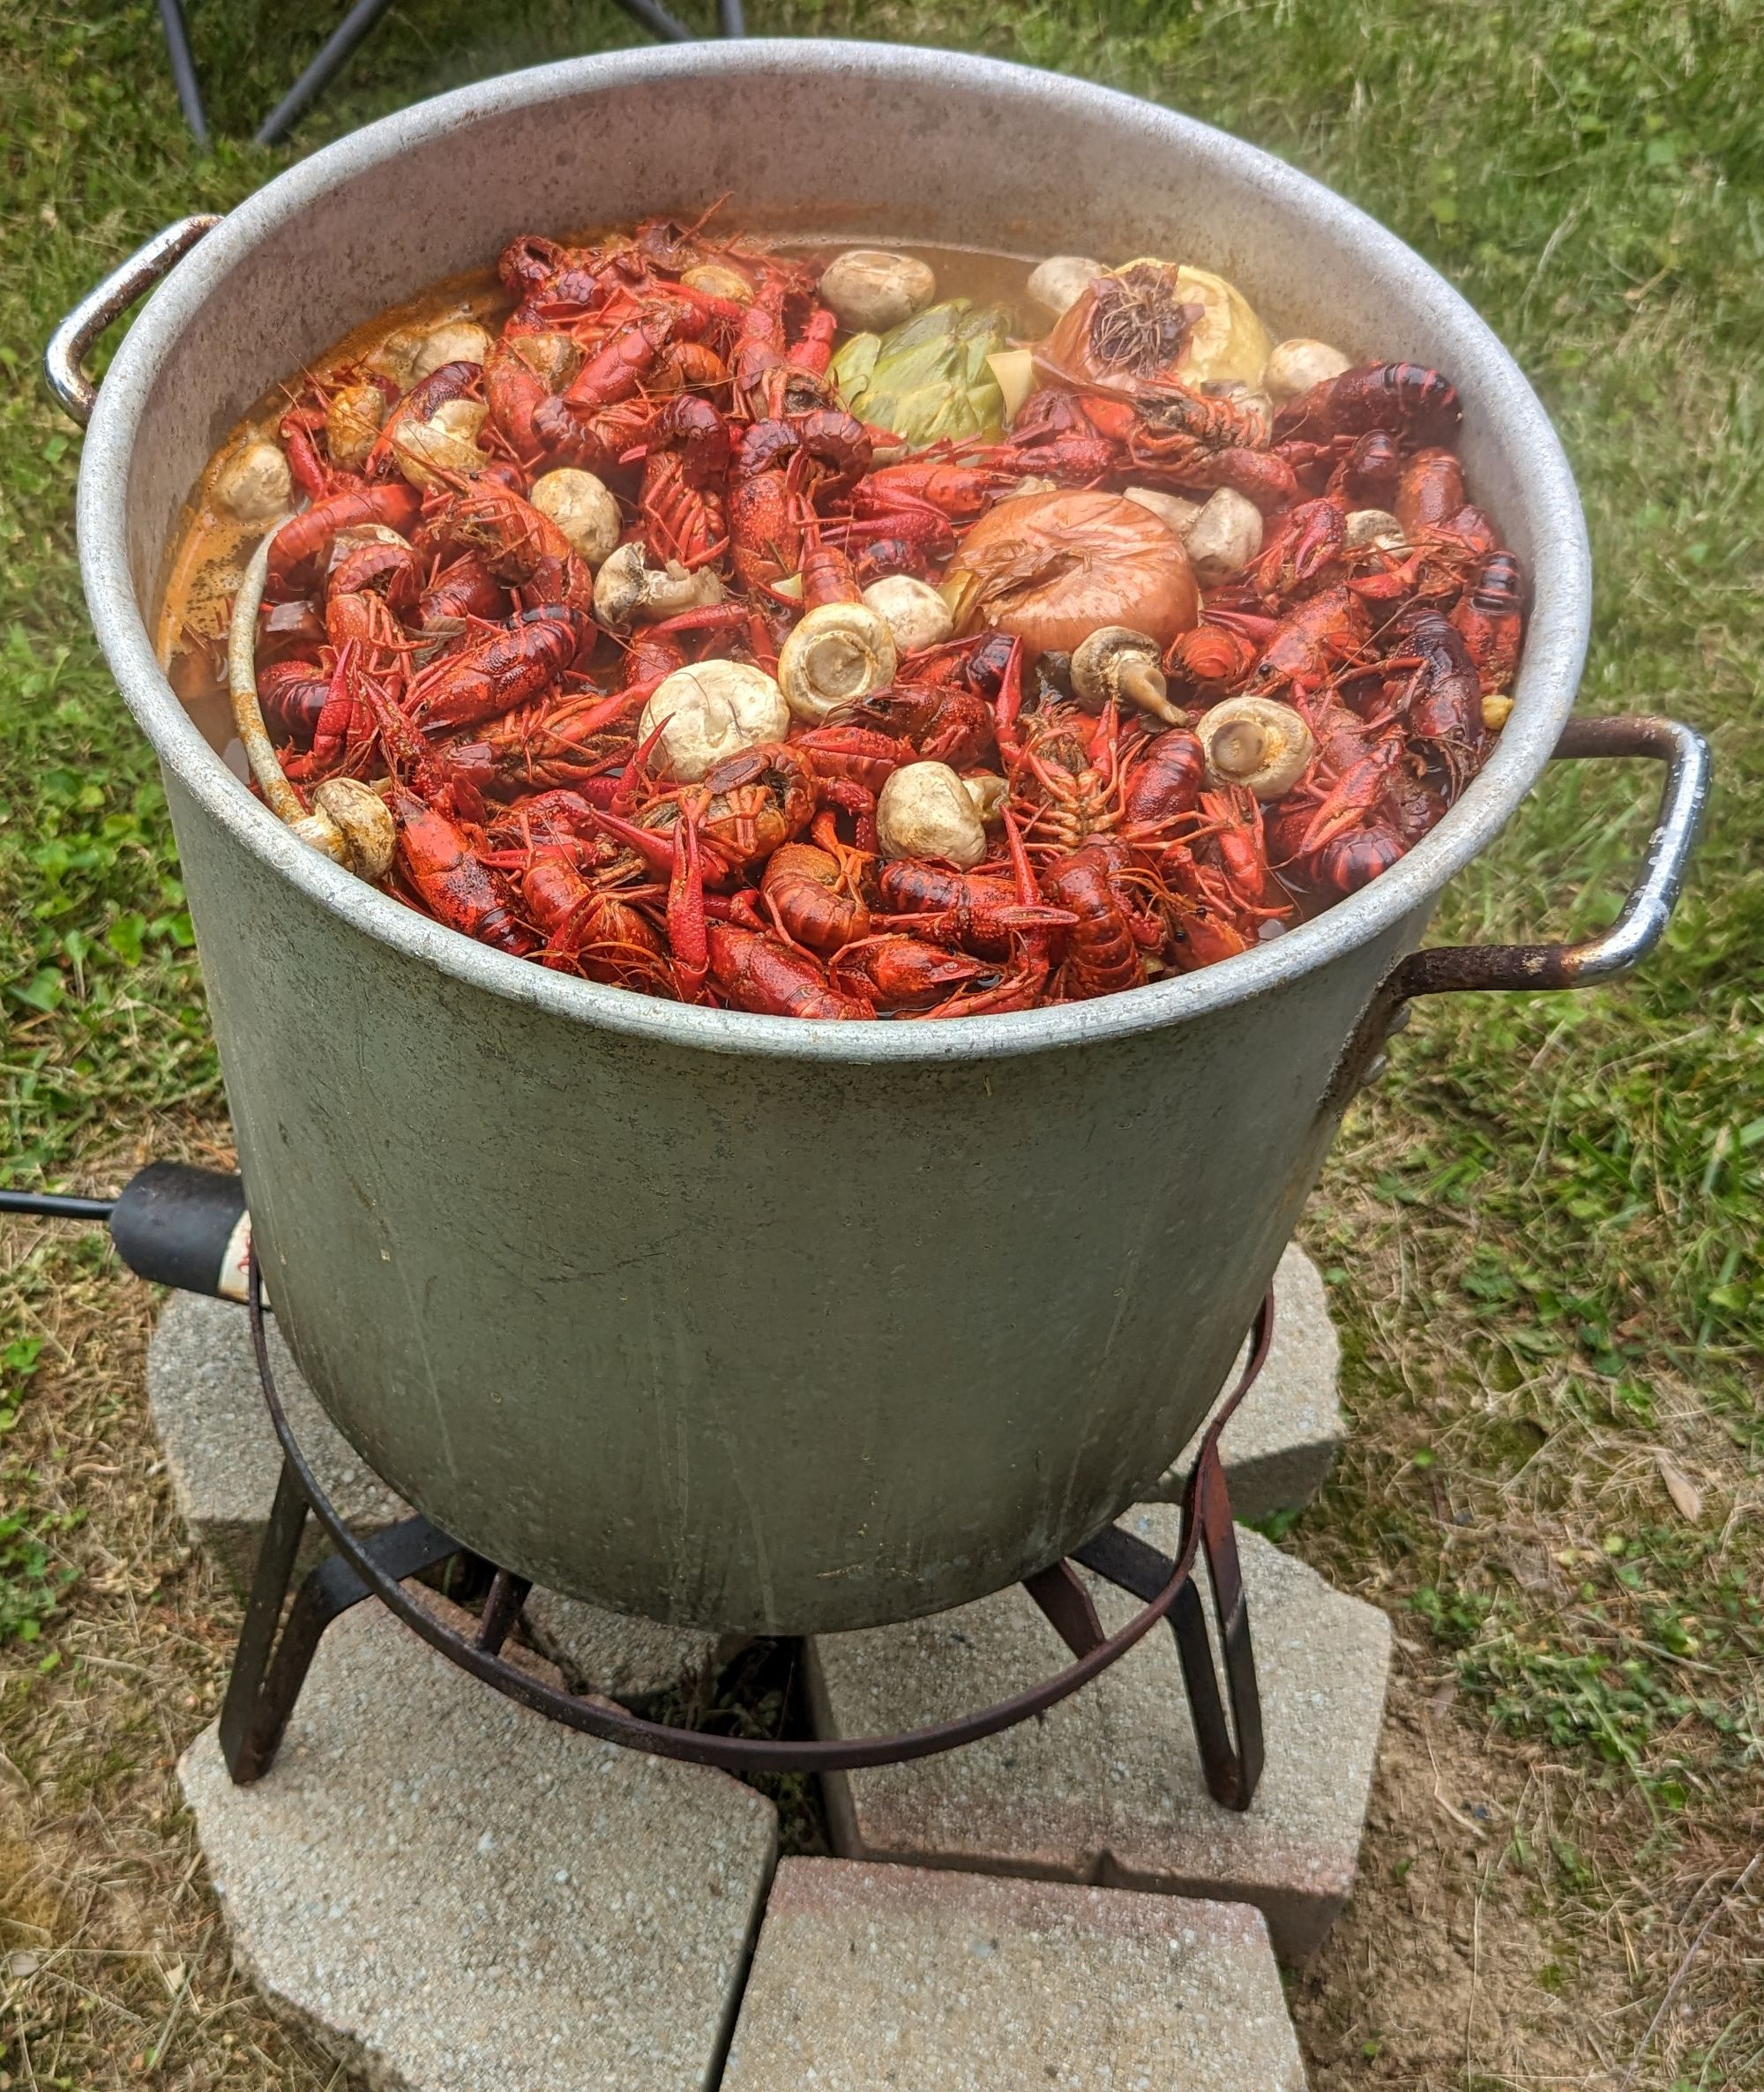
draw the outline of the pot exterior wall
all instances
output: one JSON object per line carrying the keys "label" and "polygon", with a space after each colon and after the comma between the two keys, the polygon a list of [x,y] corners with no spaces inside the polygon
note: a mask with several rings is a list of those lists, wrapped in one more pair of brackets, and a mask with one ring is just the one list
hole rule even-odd
{"label": "pot exterior wall", "polygon": [[[1044,1565],[1131,1501],[1191,1433],[1221,1381],[1335,1130],[1334,1065],[1381,975],[1417,938],[1445,879],[1496,834],[1543,764],[1571,705],[1584,647],[1590,582],[1573,485],[1536,399],[1493,337],[1419,258],[1293,170],[1169,112],[1020,68],[886,46],[753,42],[622,54],[486,83],[361,131],[291,168],[207,236],[145,310],[107,374],[82,464],[79,527],[88,601],[124,696],[161,751],[269,1291],[308,1379],[363,1457],[439,1524],[492,1558],[589,1600],[683,1624],[789,1632],[855,1627],[951,1606]],[[1537,583],[1512,721],[1482,776],[1411,856],[1342,908],[1227,966],[1098,1003],[952,1026],[792,1026],[623,996],[493,953],[425,922],[302,848],[228,775],[170,693],[144,632],[181,504],[212,450],[273,383],[386,306],[490,257],[509,235],[700,210],[725,189],[730,223],[875,240],[970,243],[1020,251],[1178,252],[1236,280],[1280,332],[1327,332],[1345,350],[1439,363],[1464,392],[1466,469]]]}
{"label": "pot exterior wall", "polygon": [[942,1065],[846,1066],[689,1052],[611,1035],[463,988],[311,905],[205,817],[173,783],[173,810],[268,1292],[303,1369],[333,1418],[373,1468],[449,1531],[498,1563],[602,1604],[684,1624],[791,1633],[856,1627],[931,1611],[983,1595],[1056,1558],[1134,1499],[1196,1428],[1228,1370],[1335,1128],[1325,1095],[1334,1063],[1397,939],[1192,1023],[1083,1049]]}

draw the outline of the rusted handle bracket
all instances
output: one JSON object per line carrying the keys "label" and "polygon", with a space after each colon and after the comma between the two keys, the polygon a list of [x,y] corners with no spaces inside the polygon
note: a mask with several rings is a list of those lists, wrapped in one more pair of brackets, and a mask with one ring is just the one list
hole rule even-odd
{"label": "rusted handle bracket", "polygon": [[1570,720],[1553,752],[1553,758],[1649,757],[1668,766],[1661,808],[1641,872],[1614,925],[1600,936],[1582,943],[1442,947],[1416,952],[1402,960],[1387,981],[1385,992],[1393,1005],[1421,996],[1465,990],[1551,990],[1588,985],[1626,974],[1654,950],[1663,935],[1681,892],[1708,796],[1711,758],[1706,739],[1687,726],[1658,716]]}
{"label": "rusted handle bracket", "polygon": [[104,279],[58,324],[45,349],[44,373],[49,388],[63,409],[84,429],[96,404],[97,387],[83,370],[84,358],[100,335],[125,309],[154,286],[220,219],[215,214],[189,216],[166,228]]}

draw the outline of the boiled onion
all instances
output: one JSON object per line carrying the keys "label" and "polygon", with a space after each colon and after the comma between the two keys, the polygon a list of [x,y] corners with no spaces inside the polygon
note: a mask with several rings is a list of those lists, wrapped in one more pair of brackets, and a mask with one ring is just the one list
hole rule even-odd
{"label": "boiled onion", "polygon": [[1100,626],[1126,626],[1154,638],[1161,648],[1199,622],[1200,594],[1184,544],[1157,515],[1121,496],[1102,492],[1058,491],[1002,500],[970,529],[962,542],[949,579],[966,576],[962,596],[968,621],[1021,636],[1030,652],[1070,652]]}

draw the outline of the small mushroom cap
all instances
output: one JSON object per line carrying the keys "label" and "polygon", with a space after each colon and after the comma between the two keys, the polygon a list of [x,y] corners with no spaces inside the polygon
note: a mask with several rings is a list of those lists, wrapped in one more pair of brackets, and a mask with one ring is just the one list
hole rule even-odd
{"label": "small mushroom cap", "polygon": [[1259,511],[1245,495],[1226,486],[1214,491],[1184,534],[1191,562],[1198,578],[1207,586],[1216,584],[1246,565],[1261,549],[1264,527]]}
{"label": "small mushroom cap", "polygon": [[927,264],[912,257],[879,250],[853,249],[839,256],[823,273],[818,286],[821,300],[832,309],[843,328],[856,332],[882,332],[907,320],[934,302],[937,288],[935,274]]}
{"label": "small mushroom cap", "polygon": [[983,860],[987,845],[981,815],[964,780],[950,766],[935,761],[920,761],[896,769],[883,786],[877,805],[877,826],[883,855],[890,858],[938,858],[969,870]]}
{"label": "small mushroom cap", "polygon": [[1262,801],[1279,798],[1300,781],[1314,751],[1314,740],[1303,717],[1292,707],[1267,698],[1243,696],[1226,699],[1204,714],[1194,728],[1203,745],[1210,782],[1244,787]]}
{"label": "small mushroom cap", "polygon": [[617,546],[622,525],[617,500],[596,475],[579,468],[561,467],[544,474],[534,482],[528,497],[532,505],[556,523],[578,555],[591,569],[599,568]]}
{"label": "small mushroom cap", "polygon": [[365,880],[377,883],[387,875],[395,855],[396,826],[385,801],[366,783],[354,778],[341,777],[324,781],[312,789],[314,808],[332,824],[345,848],[335,859]]}
{"label": "small mushroom cap", "polygon": [[389,412],[386,397],[377,385],[364,383],[342,386],[331,395],[325,411],[326,446],[332,463],[347,470],[360,469]]}
{"label": "small mushroom cap", "polygon": [[1349,358],[1330,344],[1309,338],[1293,338],[1277,344],[1268,355],[1262,379],[1263,388],[1277,404],[1309,391],[1312,386],[1340,376],[1352,367]]}
{"label": "small mushroom cap", "polygon": [[1086,709],[1099,713],[1109,701],[1130,704],[1171,725],[1185,724],[1189,715],[1170,702],[1161,664],[1161,650],[1154,637],[1125,625],[1099,627],[1080,642],[1070,657],[1069,676],[1074,694]]}
{"label": "small mushroom cap", "polygon": [[938,590],[927,582],[908,574],[885,576],[863,590],[863,602],[887,624],[899,654],[910,654],[943,643],[953,635],[955,622],[949,606]]}
{"label": "small mushroom cap", "polygon": [[441,482],[446,475],[474,476],[490,461],[475,441],[489,411],[483,403],[461,399],[444,402],[430,420],[403,426],[394,435],[392,446],[400,472],[410,483],[424,490]]}
{"label": "small mushroom cap", "polygon": [[278,445],[261,439],[248,442],[220,463],[211,486],[213,505],[241,522],[265,522],[291,506],[292,478],[288,462]]}
{"label": "small mushroom cap", "polygon": [[490,352],[493,340],[486,329],[474,321],[460,319],[444,323],[429,332],[417,347],[410,362],[411,383],[417,383],[451,362],[483,362]]}
{"label": "small mushroom cap", "polygon": [[821,723],[835,710],[893,682],[898,652],[890,625],[875,609],[862,603],[826,603],[808,611],[789,634],[780,652],[777,677],[792,714],[811,725]]}
{"label": "small mushroom cap", "polygon": [[716,764],[756,744],[782,740],[789,729],[790,715],[779,684],[752,664],[715,659],[675,670],[660,684],[644,707],[639,724],[639,741],[666,721],[650,760],[684,783],[698,782]]}
{"label": "small mushroom cap", "polygon": [[1110,273],[1105,265],[1089,258],[1056,255],[1041,262],[1028,277],[1027,288],[1028,298],[1056,319],[1071,307],[1095,280]]}

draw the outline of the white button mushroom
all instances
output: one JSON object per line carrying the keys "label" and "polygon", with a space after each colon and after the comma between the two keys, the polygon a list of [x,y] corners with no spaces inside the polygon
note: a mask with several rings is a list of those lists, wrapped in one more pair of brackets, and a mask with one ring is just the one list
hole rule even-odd
{"label": "white button mushroom", "polygon": [[909,654],[942,644],[953,634],[953,619],[950,608],[939,592],[927,582],[902,573],[884,577],[863,590],[863,601],[888,624],[899,654]]}
{"label": "white button mushroom", "polygon": [[534,483],[528,498],[532,505],[556,523],[579,557],[592,570],[599,567],[617,546],[622,526],[617,502],[601,479],[585,470],[563,467],[541,475]]}
{"label": "white button mushroom", "polygon": [[1169,701],[1157,640],[1127,626],[1110,625],[1093,631],[1071,654],[1070,680],[1078,700],[1087,710],[1100,714],[1108,702],[1126,703],[1171,725],[1186,725],[1189,715]]}
{"label": "white button mushroom", "polygon": [[449,362],[465,362],[482,364],[493,346],[490,335],[484,327],[470,320],[460,319],[444,323],[429,332],[422,340],[410,362],[411,382],[419,382]]}
{"label": "white button mushroom", "polygon": [[1314,751],[1314,740],[1304,718],[1291,707],[1270,699],[1242,696],[1226,699],[1204,714],[1194,729],[1202,743],[1211,782],[1245,787],[1259,800],[1280,798],[1301,779]]}
{"label": "white button mushroom", "polygon": [[747,276],[732,265],[713,262],[695,265],[683,273],[680,281],[687,289],[746,306],[753,302],[756,288]]}
{"label": "white button mushroom", "polygon": [[1043,260],[1029,275],[1027,288],[1030,299],[1056,319],[1071,307],[1095,280],[1109,273],[1106,265],[1088,258],[1070,256],[1055,256]]}
{"label": "white button mushroom", "polygon": [[1260,512],[1245,495],[1223,486],[1214,491],[1184,534],[1191,564],[1203,585],[1215,585],[1245,566],[1261,549],[1263,527]]}
{"label": "white button mushroom", "polygon": [[983,860],[987,847],[981,814],[963,779],[952,767],[936,761],[919,761],[896,769],[885,782],[877,804],[877,826],[883,855],[891,858],[937,858],[969,870]]}
{"label": "white button mushroom", "polygon": [[1340,376],[1352,367],[1348,357],[1331,345],[1310,338],[1293,338],[1277,344],[1269,355],[1262,378],[1263,387],[1276,403],[1301,395],[1317,385]]}
{"label": "white button mushroom", "polygon": [[823,273],[818,286],[821,300],[831,308],[843,327],[856,332],[880,332],[899,325],[931,303],[936,296],[936,277],[929,265],[915,258],[883,250],[855,249],[840,255]]}
{"label": "white button mushroom", "polygon": [[824,603],[808,611],[789,635],[779,654],[778,679],[792,714],[810,725],[820,724],[834,711],[893,683],[898,661],[892,628],[876,610],[862,603]]}
{"label": "white button mushroom", "polygon": [[673,560],[661,569],[649,565],[647,548],[640,539],[617,547],[605,559],[595,578],[594,599],[595,618],[606,630],[619,631],[632,622],[662,620],[689,609],[711,607],[723,599],[722,583],[709,567],[692,572]]}
{"label": "white button mushroom", "polygon": [[220,464],[212,484],[212,498],[215,507],[242,522],[265,522],[290,507],[293,479],[286,459],[278,445],[266,440],[253,440],[243,445]]}
{"label": "white button mushroom", "polygon": [[789,728],[790,715],[777,682],[754,665],[717,659],[676,669],[658,685],[643,709],[639,724],[639,741],[665,721],[650,761],[685,784],[699,781],[715,764],[756,744],[781,740]]}

